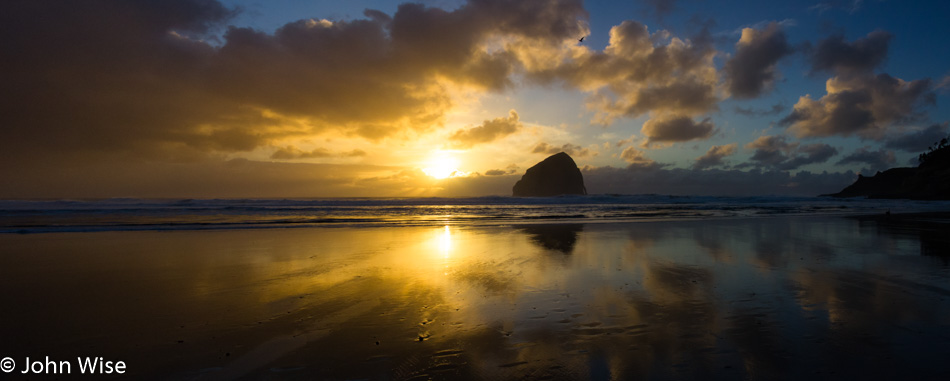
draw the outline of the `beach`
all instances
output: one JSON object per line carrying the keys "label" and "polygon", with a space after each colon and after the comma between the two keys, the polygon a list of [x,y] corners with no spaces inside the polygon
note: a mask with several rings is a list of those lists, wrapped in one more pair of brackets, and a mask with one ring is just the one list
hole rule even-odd
{"label": "beach", "polygon": [[13,359],[18,377],[27,358],[72,362],[71,374],[78,373],[77,356],[94,356],[126,363],[126,371],[105,376],[174,379],[556,379],[939,379],[950,375],[946,357],[950,343],[950,226],[945,214],[873,215],[853,216],[777,216],[587,223],[457,224],[409,226],[326,226],[280,229],[158,230],[0,234],[0,286],[3,290],[0,356]]}

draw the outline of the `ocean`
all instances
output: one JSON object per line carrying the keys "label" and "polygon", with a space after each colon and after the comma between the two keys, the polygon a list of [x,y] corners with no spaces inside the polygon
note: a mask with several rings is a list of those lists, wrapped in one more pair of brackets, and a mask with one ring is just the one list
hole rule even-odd
{"label": "ocean", "polygon": [[0,355],[3,371],[22,378],[66,377],[87,372],[89,360],[108,363],[94,372],[105,377],[181,380],[280,379],[457,380],[612,380],[947,379],[950,375],[950,223],[949,202],[785,197],[697,197],[592,195],[548,198],[220,199],[149,200],[140,199],[1,201],[0,211]]}
{"label": "ocean", "polygon": [[950,201],[842,199],[823,197],[709,197],[653,195],[591,195],[537,198],[495,197],[451,198],[337,198],[315,199],[148,199],[122,198],[87,200],[0,200],[0,233],[84,232],[95,231],[275,228],[331,226],[363,227],[380,226],[500,225],[539,223],[602,223],[714,218],[757,217],[784,215],[836,215],[941,211],[950,210]]}

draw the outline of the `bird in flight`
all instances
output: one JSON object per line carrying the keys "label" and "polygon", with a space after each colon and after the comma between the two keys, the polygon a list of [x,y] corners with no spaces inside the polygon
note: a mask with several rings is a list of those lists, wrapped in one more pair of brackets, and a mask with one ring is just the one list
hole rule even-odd
{"label": "bird in flight", "polygon": [[586,37],[587,36],[583,36],[578,40],[581,44],[583,42]]}

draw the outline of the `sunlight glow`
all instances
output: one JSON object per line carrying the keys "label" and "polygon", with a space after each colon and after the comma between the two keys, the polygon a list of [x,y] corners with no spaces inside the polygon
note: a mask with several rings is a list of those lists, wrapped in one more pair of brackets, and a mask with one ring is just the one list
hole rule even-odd
{"label": "sunlight glow", "polygon": [[444,153],[440,153],[430,159],[427,167],[422,169],[425,174],[436,179],[443,179],[451,177],[458,177],[467,175],[467,173],[459,171],[457,167],[459,164],[458,160]]}

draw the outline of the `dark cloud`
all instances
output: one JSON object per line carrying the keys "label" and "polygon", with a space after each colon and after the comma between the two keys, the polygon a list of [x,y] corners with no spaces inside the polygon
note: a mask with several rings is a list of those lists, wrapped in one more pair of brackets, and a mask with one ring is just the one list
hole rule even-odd
{"label": "dark cloud", "polygon": [[736,98],[754,98],[771,88],[778,74],[775,67],[779,60],[793,52],[792,48],[788,44],[784,33],[778,23],[773,22],[761,30],[747,28],[743,29],[741,37],[736,46],[736,53],[723,67],[727,85],[731,95]]}
{"label": "dark cloud", "polygon": [[545,142],[540,142],[532,148],[532,153],[541,153],[551,155],[564,152],[573,157],[585,157],[597,154],[588,148],[566,143],[564,145],[558,146],[551,145]]}
{"label": "dark cloud", "polygon": [[510,86],[516,58],[509,50],[490,51],[482,45],[498,36],[545,46],[572,39],[586,30],[582,20],[588,16],[579,0],[516,2],[496,0],[471,1],[451,11],[405,3],[391,16],[368,10],[367,18],[349,21],[301,20],[286,24],[271,34],[247,28],[228,28],[221,41],[212,44],[207,41],[236,12],[213,0],[126,1],[101,0],[76,2],[6,1],[0,4],[0,48],[6,53],[0,63],[0,124],[0,146],[7,156],[28,157],[38,152],[63,155],[80,152],[122,152],[146,155],[171,155],[183,150],[209,153],[247,151],[285,139],[327,133],[355,135],[373,140],[438,127],[451,103],[446,85],[464,86],[484,91],[496,91]]}
{"label": "dark cloud", "polygon": [[730,144],[717,146],[713,146],[702,156],[696,159],[693,165],[693,169],[704,169],[724,165],[723,158],[735,154],[737,150],[737,143],[732,143]]}
{"label": "dark cloud", "polygon": [[228,19],[234,12],[213,1],[176,0],[165,2],[117,1],[64,2],[8,1],[0,3],[0,50],[6,52],[0,63],[0,123],[0,147],[9,154],[28,157],[38,152],[48,155],[67,150],[149,152],[158,145],[187,141],[198,147],[229,150],[253,147],[258,136],[242,128],[246,120],[260,121],[260,115],[248,110],[235,110],[234,114],[248,117],[228,128],[212,127],[220,118],[221,105],[213,91],[202,86],[206,66],[214,53],[212,46],[185,36],[202,36]]}
{"label": "dark cloud", "polygon": [[518,171],[518,166],[513,164],[504,169],[492,169],[485,172],[485,176],[500,176],[516,174]]}
{"label": "dark cloud", "polygon": [[797,144],[787,142],[787,137],[783,136],[761,136],[752,142],[747,144],[745,148],[750,149],[754,149],[754,153],[750,160],[759,166],[776,167],[780,164],[788,160],[788,156],[797,148]]}
{"label": "dark cloud", "polygon": [[640,131],[648,138],[642,145],[646,147],[658,143],[670,143],[709,138],[714,133],[715,127],[711,120],[707,118],[697,123],[692,118],[684,116],[669,116],[650,119],[645,122]]}
{"label": "dark cloud", "polygon": [[757,110],[750,107],[748,108],[737,106],[733,109],[735,113],[747,116],[753,116],[760,117],[776,115],[780,114],[785,111],[786,107],[781,104],[776,104],[765,110]]}
{"label": "dark cloud", "polygon": [[493,169],[486,171],[485,176],[497,176],[510,175],[514,174],[518,172],[519,168],[516,164],[510,164],[504,169]]}
{"label": "dark cloud", "polygon": [[888,169],[896,163],[896,158],[894,152],[889,150],[880,149],[872,151],[868,145],[857,150],[846,156],[836,163],[839,165],[858,164],[865,164],[870,166],[860,171],[863,173],[867,172],[872,174],[878,171]]}
{"label": "dark cloud", "polygon": [[453,143],[456,148],[469,148],[476,144],[490,142],[499,139],[516,132],[523,127],[515,110],[509,110],[509,117],[501,117],[490,120],[485,120],[482,125],[467,129],[459,130],[452,134],[449,138]]}
{"label": "dark cloud", "polygon": [[648,168],[634,167],[625,168],[601,167],[584,167],[583,172],[586,188],[593,194],[613,193],[618,194],[652,194],[736,196],[769,195],[812,196],[836,192],[854,182],[856,175],[852,172],[838,173],[799,171],[793,176],[787,171],[772,170],[768,171],[753,170],[747,171],[736,170],[663,168],[652,167]]}
{"label": "dark cloud", "polygon": [[907,123],[923,119],[923,106],[935,104],[936,95],[929,78],[911,81],[893,77],[885,73],[873,74],[874,70],[886,59],[891,36],[888,32],[878,30],[852,42],[847,42],[840,34],[821,41],[811,54],[812,72],[827,71],[836,74],[826,82],[826,94],[816,101],[807,95],[800,98],[791,113],[780,121],[780,125],[786,126],[799,137],[857,136],[865,139],[885,139],[889,128],[896,124]]}
{"label": "dark cloud", "polygon": [[803,145],[799,146],[794,155],[788,161],[781,163],[778,168],[784,170],[793,170],[806,165],[817,163],[823,163],[838,153],[837,149],[829,145],[822,143],[812,143],[814,144]]}
{"label": "dark cloud", "polygon": [[788,142],[786,136],[780,135],[776,136],[762,136],[746,145],[746,149],[755,149],[748,165],[779,170],[794,170],[806,165],[825,162],[838,153],[837,149],[826,144],[820,143],[801,145],[796,142]]}
{"label": "dark cloud", "polygon": [[832,36],[820,42],[811,55],[812,71],[828,71],[839,74],[870,73],[887,58],[888,48],[892,35],[885,31],[878,30],[870,33],[866,37],[850,42],[845,41],[843,36],[839,35]]}
{"label": "dark cloud", "polygon": [[905,152],[920,153],[925,151],[936,142],[950,135],[950,122],[943,122],[945,123],[931,125],[924,129],[895,136],[892,136],[886,139],[885,147],[887,148],[905,151]]}
{"label": "dark cloud", "polygon": [[828,80],[826,86],[828,94],[817,100],[812,99],[809,95],[801,97],[790,114],[780,121],[780,125],[787,126],[788,130],[800,137],[857,136],[872,139],[881,139],[891,124],[913,120],[919,116],[919,109],[924,105],[935,104],[935,94],[931,91],[929,79],[916,80],[908,82],[885,74],[848,77],[835,77]]}

